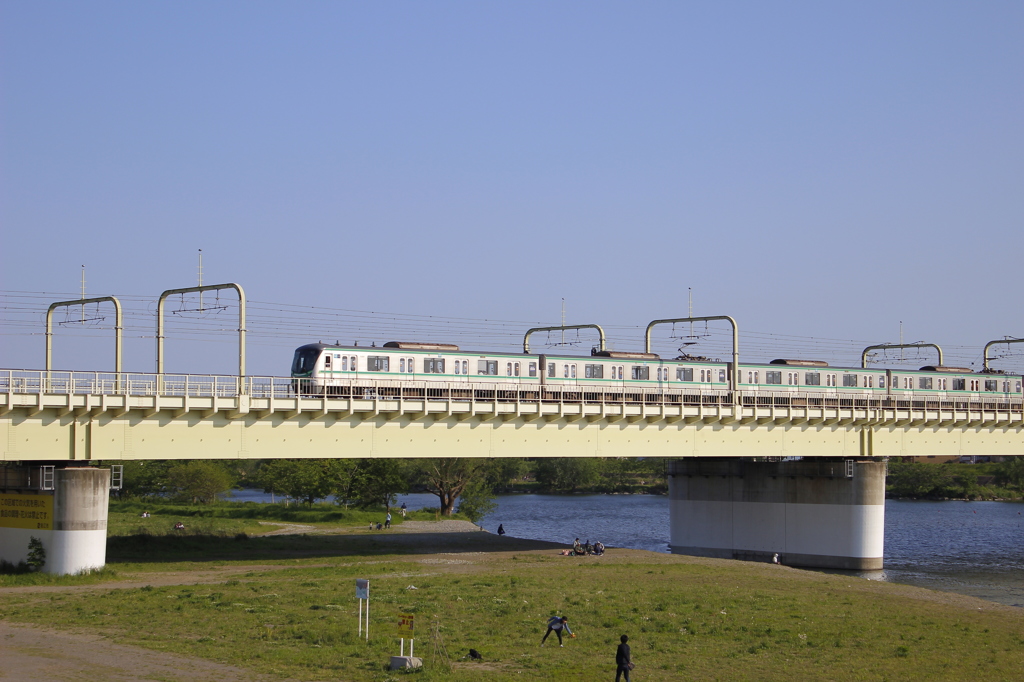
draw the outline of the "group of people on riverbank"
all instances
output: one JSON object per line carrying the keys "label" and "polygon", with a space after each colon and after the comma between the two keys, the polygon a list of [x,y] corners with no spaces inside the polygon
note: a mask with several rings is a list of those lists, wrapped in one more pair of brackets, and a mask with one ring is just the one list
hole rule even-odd
{"label": "group of people on riverbank", "polygon": [[579,538],[576,538],[574,542],[571,550],[562,550],[562,556],[600,556],[604,554],[605,550],[605,546],[599,541],[592,544],[588,538],[585,544],[581,543]]}

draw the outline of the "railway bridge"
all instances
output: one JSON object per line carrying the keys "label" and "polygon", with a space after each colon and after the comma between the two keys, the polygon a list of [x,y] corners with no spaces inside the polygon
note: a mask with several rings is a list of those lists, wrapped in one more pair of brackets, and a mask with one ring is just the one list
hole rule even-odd
{"label": "railway bridge", "polygon": [[[174,459],[412,457],[669,457],[672,550],[680,553],[759,560],[775,557],[794,565],[865,569],[882,567],[885,457],[908,455],[1015,455],[1021,453],[1024,407],[1019,399],[945,401],[830,397],[815,393],[713,390],[547,393],[485,383],[447,385],[355,380],[342,395],[312,395],[300,390],[292,378],[7,370],[0,372],[0,435],[6,467],[0,486],[0,560],[24,560],[30,537],[43,536],[51,559],[47,570],[69,574],[104,565],[110,464],[125,460]],[[775,459],[832,457],[833,461],[750,462],[750,458]]]}
{"label": "railway bridge", "polygon": [[[646,350],[654,325],[691,320],[728,320],[734,331],[729,385],[561,388],[503,383],[480,377],[458,383],[357,379],[332,383],[320,393],[315,382],[287,377],[252,377],[245,374],[245,294],[236,283],[165,290],[157,307],[157,372],[148,374],[121,372],[121,306],[114,296],[52,303],[46,317],[46,367],[42,370],[0,370],[0,555],[0,561],[24,560],[30,538],[40,536],[49,555],[47,570],[68,574],[104,565],[110,466],[124,460],[437,457],[656,457],[674,460],[669,463],[671,548],[679,553],[756,560],[776,559],[795,565],[859,569],[882,568],[885,458],[896,455],[1024,455],[1024,403],[1020,393],[881,394],[740,385],[736,320],[726,316],[656,320],[647,327]],[[163,368],[163,308],[168,295],[234,288],[239,297],[239,372],[232,376],[169,374]],[[57,372],[51,366],[52,311],[91,301],[112,303],[117,311],[115,372]]]}

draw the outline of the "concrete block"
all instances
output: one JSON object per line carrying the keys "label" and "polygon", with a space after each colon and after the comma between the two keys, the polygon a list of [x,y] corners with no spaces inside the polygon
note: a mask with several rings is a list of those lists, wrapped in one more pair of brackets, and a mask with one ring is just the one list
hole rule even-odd
{"label": "concrete block", "polygon": [[423,666],[422,658],[407,656],[392,656],[390,660],[390,670],[396,670],[406,668],[419,668]]}

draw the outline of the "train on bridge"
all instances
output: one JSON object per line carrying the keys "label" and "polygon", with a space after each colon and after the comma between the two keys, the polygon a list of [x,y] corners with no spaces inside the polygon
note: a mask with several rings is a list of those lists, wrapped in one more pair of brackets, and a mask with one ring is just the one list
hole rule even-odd
{"label": "train on bridge", "polygon": [[[585,401],[590,393],[701,393],[705,399],[719,395],[725,403],[732,387],[732,363],[684,355],[666,360],[653,353],[603,351],[595,349],[589,356],[465,351],[449,343],[389,342],[378,347],[307,344],[296,349],[290,371],[298,391],[303,394],[348,397],[369,379],[379,386],[382,380],[396,389],[415,384],[430,395],[431,381],[452,391],[452,385],[485,383],[513,391],[540,391],[547,394],[579,395]],[[978,373],[963,367],[928,366],[915,370],[903,369],[831,367],[823,361],[777,359],[765,364],[740,364],[735,384],[740,393],[793,394],[828,397],[990,401],[1020,400],[1023,376],[993,371]]]}

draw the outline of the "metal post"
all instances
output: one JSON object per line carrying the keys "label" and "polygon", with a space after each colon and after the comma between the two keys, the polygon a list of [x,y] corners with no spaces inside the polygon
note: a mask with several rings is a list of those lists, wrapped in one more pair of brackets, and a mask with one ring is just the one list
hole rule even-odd
{"label": "metal post", "polygon": [[651,334],[653,327],[659,324],[726,320],[731,324],[733,332],[732,367],[732,374],[730,382],[730,389],[733,394],[734,405],[739,403],[738,389],[739,377],[738,327],[735,319],[730,316],[703,316],[701,317],[693,317],[655,320],[648,324],[645,334],[645,353],[651,353]]}
{"label": "metal post", "polygon": [[92,303],[111,302],[115,308],[115,369],[118,385],[120,385],[122,366],[122,348],[123,314],[121,305],[117,297],[109,296],[58,302],[52,303],[47,310],[45,334],[45,364],[47,381],[49,381],[52,368],[52,320],[54,311],[58,308]]}
{"label": "metal post", "polygon": [[599,334],[599,350],[603,352],[606,348],[606,338],[603,328],[595,324],[583,324],[579,325],[562,325],[546,327],[532,328],[527,331],[525,335],[523,344],[524,354],[529,354],[529,338],[533,333],[543,331],[551,331],[592,328],[597,330]]}
{"label": "metal post", "polygon": [[983,359],[983,369],[988,370],[989,368],[989,350],[991,346],[1001,344],[1024,343],[1024,339],[1015,338],[1013,339],[1008,339],[994,340],[987,343],[984,348]]}
{"label": "metal post", "polygon": [[901,343],[899,344],[882,344],[869,346],[862,351],[861,368],[867,368],[867,355],[871,350],[888,349],[921,348],[926,347],[935,348],[938,353],[938,366],[943,366],[943,352],[940,346],[936,344],[926,343],[921,343],[905,344]]}
{"label": "metal post", "polygon": [[241,286],[235,283],[224,283],[226,284],[206,285],[178,289],[166,290],[161,294],[158,302],[157,321],[157,369],[158,393],[162,391],[164,368],[163,348],[164,344],[164,307],[166,298],[172,295],[217,290],[234,289],[239,297],[239,349],[238,392],[244,390],[245,384],[241,381],[245,374],[246,347],[245,343],[246,325],[246,300],[244,292]]}

